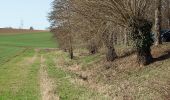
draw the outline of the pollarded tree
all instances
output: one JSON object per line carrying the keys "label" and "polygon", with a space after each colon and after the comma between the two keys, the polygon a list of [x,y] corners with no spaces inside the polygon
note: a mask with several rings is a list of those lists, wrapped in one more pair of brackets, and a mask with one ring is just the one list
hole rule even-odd
{"label": "pollarded tree", "polygon": [[132,38],[134,45],[135,49],[136,47],[138,63],[142,65],[144,65],[148,64],[153,60],[152,58],[151,51],[151,47],[153,43],[153,40],[151,34],[152,22],[149,20],[148,15],[152,6],[151,7],[151,3],[154,1],[152,0],[76,0],[79,1],[78,5],[80,5],[78,9],[77,7],[78,12],[87,17],[90,19],[100,19],[105,21],[106,22],[113,23],[120,26],[125,27],[129,30],[131,40]]}

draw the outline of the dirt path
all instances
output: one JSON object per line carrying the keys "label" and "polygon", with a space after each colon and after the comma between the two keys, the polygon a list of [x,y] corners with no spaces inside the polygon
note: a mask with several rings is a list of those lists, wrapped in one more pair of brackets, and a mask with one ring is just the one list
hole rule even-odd
{"label": "dirt path", "polygon": [[59,100],[59,97],[55,94],[55,90],[53,89],[55,88],[53,84],[54,83],[53,80],[48,77],[48,74],[46,70],[46,65],[44,64],[45,60],[43,57],[44,56],[41,56],[41,60],[40,73],[40,84],[41,92],[42,100]]}

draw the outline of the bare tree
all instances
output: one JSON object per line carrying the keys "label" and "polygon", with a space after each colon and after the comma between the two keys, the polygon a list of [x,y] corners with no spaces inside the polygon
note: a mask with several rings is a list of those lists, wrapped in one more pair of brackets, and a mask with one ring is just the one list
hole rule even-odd
{"label": "bare tree", "polygon": [[95,54],[99,51],[98,50],[101,46],[102,45],[101,40],[101,36],[99,32],[98,31],[100,27],[99,25],[100,21],[95,21],[95,22],[87,20],[87,19],[82,16],[80,16],[81,21],[78,23],[81,23],[77,26],[75,27],[79,29],[79,33],[76,35],[81,35],[78,37],[80,37],[82,42],[85,44],[86,44],[86,48],[88,49],[90,54]]}
{"label": "bare tree", "polygon": [[[108,54],[109,55],[111,59],[111,60],[116,57],[116,54],[114,48],[114,41],[115,41],[113,37],[117,34],[121,34],[118,36],[125,37],[129,35],[129,39],[132,39],[134,45],[133,45],[136,49],[138,58],[137,58],[139,63],[143,65],[148,64],[152,61],[151,48],[150,48],[153,43],[153,40],[151,34],[152,23],[150,20],[150,11],[152,7],[151,2],[152,4],[153,0],[103,0],[65,0],[61,1],[55,0],[55,2],[60,2],[60,4],[55,3],[55,5],[57,4],[58,5],[51,14],[51,19],[55,19],[53,20],[52,21],[52,26],[56,26],[56,23],[61,26],[62,26],[63,22],[69,24],[64,26],[69,30],[70,36],[70,40],[73,40],[73,35],[71,34],[75,33],[78,34],[78,32],[76,32],[76,27],[78,31],[82,30],[81,36],[86,36],[91,43],[95,43],[93,42],[96,41],[95,37],[102,37],[103,41],[108,50],[107,56]],[[122,27],[123,29],[127,29],[128,34],[124,36],[124,32],[122,33],[117,33],[112,29],[117,29],[117,27]],[[88,31],[84,30],[83,31],[80,27],[84,25],[85,27],[90,26],[96,26],[93,28],[87,28]],[[77,18],[80,19],[84,19],[92,23],[81,23],[81,22],[76,20]],[[70,51],[72,47],[71,44],[74,42],[70,41]],[[87,34],[89,33],[92,34],[91,37]],[[95,46],[91,45],[92,48],[96,48]],[[76,23],[80,23],[82,24],[83,25],[78,24]],[[108,26],[110,27],[112,28],[108,28]],[[92,52],[95,50],[91,50]],[[108,56],[106,57],[109,58]]]}
{"label": "bare tree", "polygon": [[[73,42],[72,27],[72,23],[71,19],[72,17],[71,13],[71,9],[69,0],[54,0],[53,3],[53,9],[49,15],[49,19],[51,23],[51,29],[53,29],[55,30],[54,33],[55,34],[59,34],[61,35],[55,35],[53,36],[57,36],[61,38],[62,37],[66,37],[61,39],[57,38],[60,40],[57,40],[62,42],[59,42],[63,44],[62,45],[68,44],[67,45],[68,47],[67,48],[69,52],[70,58],[73,59]],[[61,33],[56,32],[58,31],[58,30],[57,26],[58,27],[60,26],[60,31],[58,32],[63,32]],[[62,28],[63,31],[61,31]],[[64,33],[63,35],[62,33],[63,33]],[[56,28],[56,30],[55,29]]]}
{"label": "bare tree", "polygon": [[156,38],[155,45],[157,45],[162,44],[161,37],[161,32],[162,26],[161,28],[162,20],[162,0],[157,0],[156,3],[155,17],[155,28]]}
{"label": "bare tree", "polygon": [[68,40],[68,36],[66,35],[68,35],[68,31],[65,29],[64,28],[66,27],[62,27],[61,26],[57,27],[53,29],[51,29],[51,31],[53,34],[53,36],[57,42],[57,43],[62,50],[67,51],[69,50],[68,46],[69,48],[69,42],[64,40]]}
{"label": "bare tree", "polygon": [[79,0],[77,11],[80,15],[81,14],[90,19],[98,19],[103,20],[106,22],[115,23],[113,24],[118,25],[122,27],[126,27],[129,30],[131,39],[133,40],[134,46],[136,48],[138,57],[138,62],[143,65],[150,63],[152,60],[151,50],[150,48],[153,42],[152,38],[151,37],[151,31],[152,25],[151,21],[149,21],[148,15],[151,8],[151,4],[152,0],[108,0]]}

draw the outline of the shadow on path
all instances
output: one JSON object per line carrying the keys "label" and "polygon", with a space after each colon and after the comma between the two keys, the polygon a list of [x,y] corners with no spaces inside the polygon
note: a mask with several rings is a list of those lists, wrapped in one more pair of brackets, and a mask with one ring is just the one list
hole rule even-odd
{"label": "shadow on path", "polygon": [[161,61],[165,60],[170,58],[170,51],[165,51],[165,54],[160,56],[161,57],[155,58],[154,57],[154,62]]}

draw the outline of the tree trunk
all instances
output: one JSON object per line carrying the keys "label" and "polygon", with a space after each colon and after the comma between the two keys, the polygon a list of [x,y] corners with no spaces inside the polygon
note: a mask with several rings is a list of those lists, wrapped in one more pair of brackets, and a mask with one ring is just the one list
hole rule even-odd
{"label": "tree trunk", "polygon": [[117,56],[114,46],[114,34],[112,33],[111,32],[107,38],[107,44],[106,45],[108,50],[106,54],[106,57],[107,61],[111,61],[110,62],[114,61],[117,57]]}
{"label": "tree trunk", "polygon": [[106,55],[106,57],[107,61],[111,62],[115,60],[116,57],[117,59],[117,55],[114,48],[112,46],[110,49],[109,47]]}
{"label": "tree trunk", "polygon": [[152,46],[154,41],[153,40],[151,33],[152,23],[149,21],[145,19],[141,18],[135,18],[130,22],[132,23],[130,25],[132,29],[130,30],[132,31],[130,36],[131,36],[132,39],[134,43],[134,47],[136,48],[137,54],[137,60],[140,65],[147,65],[151,63],[153,59],[151,53],[151,46]]}
{"label": "tree trunk", "polygon": [[161,37],[161,31],[160,33],[161,29],[162,17],[162,8],[161,10],[162,6],[162,0],[158,0],[157,3],[157,7],[155,13],[155,32],[156,34],[155,33],[156,37],[155,45],[157,45],[162,44]]}
{"label": "tree trunk", "polygon": [[114,34],[114,45],[117,45],[118,43],[118,41],[117,34]]}
{"label": "tree trunk", "polygon": [[115,36],[118,36],[116,34],[114,37],[114,33],[112,32],[111,34],[108,30],[104,30],[106,31],[104,32],[102,37],[105,45],[107,49],[106,57],[107,61],[111,62],[115,60],[116,57],[117,59],[117,55],[115,51],[114,45]]}
{"label": "tree trunk", "polygon": [[92,55],[97,53],[97,49],[96,46],[92,45],[90,49],[89,47],[89,53],[92,54]]}
{"label": "tree trunk", "polygon": [[125,38],[124,42],[125,41],[124,43],[127,47],[129,45],[127,33],[124,33],[124,40]]}
{"label": "tree trunk", "polygon": [[92,54],[96,54],[98,52],[98,48],[97,45],[94,40],[91,40],[89,43],[87,48],[89,49],[89,53]]}
{"label": "tree trunk", "polygon": [[140,65],[146,65],[150,64],[153,60],[153,58],[151,54],[151,50],[149,46],[148,48],[138,49],[137,50],[137,60]]}
{"label": "tree trunk", "polygon": [[167,11],[167,13],[166,11],[167,15],[168,23],[168,27],[167,27],[169,30],[170,26],[170,1],[168,0],[167,1],[167,9],[166,7]]}
{"label": "tree trunk", "polygon": [[70,59],[73,59],[74,58],[73,49],[71,45],[69,51]]}
{"label": "tree trunk", "polygon": [[168,30],[170,27],[170,18],[168,18]]}

